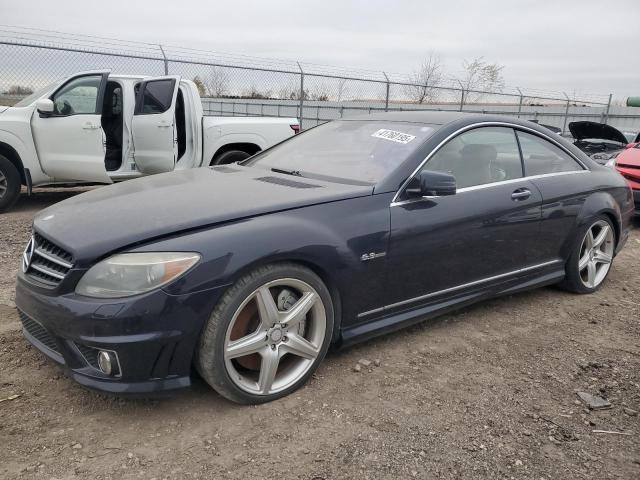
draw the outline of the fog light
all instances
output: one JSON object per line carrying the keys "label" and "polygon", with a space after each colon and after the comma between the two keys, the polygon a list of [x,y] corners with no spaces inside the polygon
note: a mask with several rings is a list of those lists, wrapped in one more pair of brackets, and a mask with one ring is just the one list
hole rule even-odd
{"label": "fog light", "polygon": [[112,375],[115,362],[112,352],[103,351],[99,351],[97,359],[98,359],[98,365],[100,369],[103,373],[107,375]]}

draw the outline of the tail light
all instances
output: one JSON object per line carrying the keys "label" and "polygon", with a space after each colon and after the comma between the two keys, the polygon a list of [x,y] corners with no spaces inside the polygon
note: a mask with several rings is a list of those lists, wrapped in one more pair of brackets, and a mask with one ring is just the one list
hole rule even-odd
{"label": "tail light", "polygon": [[300,133],[300,125],[298,124],[294,124],[290,125],[290,127],[294,132],[294,135]]}

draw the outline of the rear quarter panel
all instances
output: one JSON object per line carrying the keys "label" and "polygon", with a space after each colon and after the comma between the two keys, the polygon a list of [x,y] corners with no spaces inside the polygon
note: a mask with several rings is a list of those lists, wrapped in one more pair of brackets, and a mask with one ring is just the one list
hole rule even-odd
{"label": "rear quarter panel", "polygon": [[208,165],[217,151],[223,146],[234,143],[251,143],[257,145],[262,151],[292,136],[294,132],[290,126],[299,122],[292,118],[248,118],[226,117],[203,117],[203,126],[204,143],[203,150],[203,165]]}

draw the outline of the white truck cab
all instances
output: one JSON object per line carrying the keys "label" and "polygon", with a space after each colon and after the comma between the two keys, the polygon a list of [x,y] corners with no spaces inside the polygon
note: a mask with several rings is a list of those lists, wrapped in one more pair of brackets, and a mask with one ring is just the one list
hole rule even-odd
{"label": "white truck cab", "polygon": [[296,118],[265,118],[205,117],[196,85],[177,76],[150,77],[126,75],[111,75],[109,71],[90,71],[76,74],[39,91],[12,107],[0,107],[0,212],[9,209],[19,196],[21,185],[25,185],[30,193],[33,187],[57,185],[106,184],[155,173],[240,161],[297,133],[300,125]]}

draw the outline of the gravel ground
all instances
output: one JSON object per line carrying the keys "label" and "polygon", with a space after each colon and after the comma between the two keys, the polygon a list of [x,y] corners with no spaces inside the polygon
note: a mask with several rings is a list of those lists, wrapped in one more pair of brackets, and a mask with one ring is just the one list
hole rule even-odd
{"label": "gravel ground", "polygon": [[[636,229],[615,264],[606,285],[595,295],[578,296],[547,288],[490,301],[343,351],[331,353],[308,385],[285,399],[255,407],[242,407],[227,402],[197,379],[192,389],[162,400],[122,399],[102,396],[77,386],[23,339],[12,300],[15,274],[35,211],[77,192],[50,190],[22,200],[19,208],[0,217],[0,477],[45,479],[88,478],[96,479],[297,478],[303,479],[490,478],[521,479],[640,478],[640,307],[640,230]],[[575,394],[581,390],[610,400],[610,410],[587,410]],[[621,433],[594,433],[594,429]],[[362,358],[360,371],[354,368]]]}

